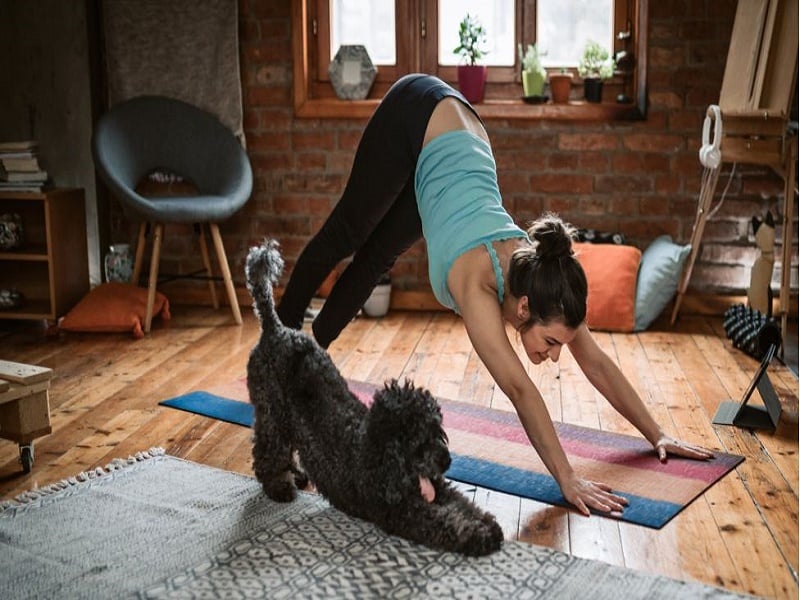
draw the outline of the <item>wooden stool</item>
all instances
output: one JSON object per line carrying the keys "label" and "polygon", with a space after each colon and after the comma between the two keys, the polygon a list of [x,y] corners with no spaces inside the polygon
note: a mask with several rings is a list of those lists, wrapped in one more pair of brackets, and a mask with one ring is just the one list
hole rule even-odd
{"label": "wooden stool", "polygon": [[48,368],[0,360],[0,438],[19,443],[20,458],[25,474],[31,471],[34,460],[33,439],[51,433],[48,389],[54,372]]}

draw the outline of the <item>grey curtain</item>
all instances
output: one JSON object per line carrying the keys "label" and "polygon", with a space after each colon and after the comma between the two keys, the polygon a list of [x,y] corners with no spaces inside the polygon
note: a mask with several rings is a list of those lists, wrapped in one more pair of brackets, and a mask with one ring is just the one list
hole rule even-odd
{"label": "grey curtain", "polygon": [[214,114],[237,135],[244,145],[242,99],[239,59],[237,0],[104,0],[102,6],[109,108],[120,101],[143,94],[165,95],[191,103]]}

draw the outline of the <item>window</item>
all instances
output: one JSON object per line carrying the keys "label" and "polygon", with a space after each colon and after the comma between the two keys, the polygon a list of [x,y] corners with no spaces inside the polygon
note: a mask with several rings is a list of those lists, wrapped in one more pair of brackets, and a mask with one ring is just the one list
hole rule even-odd
{"label": "window", "polygon": [[539,49],[546,53],[543,58],[544,66],[552,68],[576,67],[586,40],[595,40],[612,54],[616,51],[614,40],[616,33],[626,28],[626,22],[615,23],[614,0],[574,0],[570,1],[548,0],[540,0],[537,5],[536,38]]}
{"label": "window", "polygon": [[[458,22],[468,13],[479,18],[488,34],[486,57],[480,61],[489,67],[486,99],[476,107],[484,118],[536,118],[605,120],[644,118],[645,110],[647,0],[436,0],[293,0],[295,111],[300,116],[325,117],[369,116],[382,96],[400,76],[413,72],[432,73],[453,84],[457,79],[456,70],[459,59],[452,51],[458,43]],[[530,105],[522,102],[517,44],[535,43],[545,52],[544,63],[550,72],[568,69],[576,74],[573,86],[581,85],[576,69],[584,43],[588,38],[598,41],[618,57],[625,57],[612,78],[606,81],[603,104],[572,103],[568,105]],[[364,44],[379,70],[367,101],[337,100],[326,70],[340,44]]]}
{"label": "window", "polygon": [[331,0],[329,17],[330,37],[329,55],[333,57],[341,44],[363,44],[366,48],[375,65],[395,65],[397,56],[395,31],[396,27],[394,0]]}
{"label": "window", "polygon": [[438,23],[438,65],[454,66],[459,63],[459,57],[452,51],[459,43],[459,24],[466,14],[476,17],[487,33],[485,46],[487,53],[480,63],[489,66],[514,66],[516,59],[515,0],[499,0],[492,2],[477,0],[439,0],[437,17]]}

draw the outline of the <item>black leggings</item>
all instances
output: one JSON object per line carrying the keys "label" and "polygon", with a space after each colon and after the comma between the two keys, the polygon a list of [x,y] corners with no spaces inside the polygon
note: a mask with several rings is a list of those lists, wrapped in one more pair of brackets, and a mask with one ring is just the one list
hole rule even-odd
{"label": "black leggings", "polygon": [[352,260],[337,281],[312,326],[314,337],[323,348],[327,348],[359,311],[380,277],[390,269],[401,254],[422,237],[422,227],[416,202],[414,176],[429,119],[439,101],[447,97],[455,97],[470,107],[460,93],[433,76],[413,74],[399,79],[388,91],[365,128],[357,150],[348,182],[338,203],[322,227],[303,250],[293,270],[278,309],[278,314],[285,325],[297,329],[302,327],[305,311],[318,287],[339,262],[351,255]]}

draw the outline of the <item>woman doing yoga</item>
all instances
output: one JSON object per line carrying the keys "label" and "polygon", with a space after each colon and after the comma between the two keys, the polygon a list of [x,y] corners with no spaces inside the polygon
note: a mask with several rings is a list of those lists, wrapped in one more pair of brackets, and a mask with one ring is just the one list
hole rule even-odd
{"label": "woman doing yoga", "polygon": [[562,448],[542,396],[526,372],[507,335],[506,322],[517,331],[526,354],[533,364],[557,360],[566,345],[589,381],[651,443],[662,462],[669,453],[701,460],[712,456],[708,450],[666,436],[617,365],[597,345],[585,323],[587,291],[586,277],[571,248],[571,228],[554,215],[543,215],[527,232],[519,228],[502,206],[495,164],[487,134],[477,113],[457,91],[433,76],[415,74],[403,77],[391,87],[368,123],[356,152],[349,180],[337,206],[298,258],[277,311],[285,325],[301,329],[306,308],[319,285],[340,261],[352,255],[352,260],[340,276],[312,325],[313,336],[326,349],[358,312],[378,280],[419,237],[426,239],[431,287],[439,302],[461,315],[472,344],[498,386],[510,398],[531,443],[558,484],[566,500],[587,516],[591,508],[601,512],[622,511],[627,501],[602,482],[587,481],[573,470]]}

